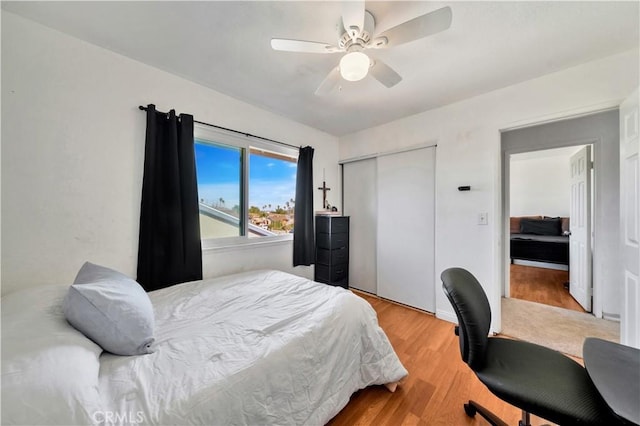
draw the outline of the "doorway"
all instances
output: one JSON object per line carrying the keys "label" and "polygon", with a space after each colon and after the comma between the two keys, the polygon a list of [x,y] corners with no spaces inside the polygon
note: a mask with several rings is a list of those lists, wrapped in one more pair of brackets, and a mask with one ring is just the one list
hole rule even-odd
{"label": "doorway", "polygon": [[[620,300],[619,235],[619,114],[617,109],[538,125],[501,132],[502,174],[503,242],[503,277],[502,332],[508,329],[513,320],[509,318],[508,311],[505,307],[505,301],[518,300],[511,297],[510,216],[511,155],[528,153],[560,148],[575,147],[579,145],[592,145],[594,154],[594,169],[593,202],[591,210],[593,219],[589,240],[594,243],[591,249],[593,262],[592,275],[592,314],[575,313],[588,317],[597,322],[606,319],[605,324],[618,326],[621,304]],[[549,325],[538,324],[546,314],[531,314],[524,319],[525,327],[531,329],[549,329]],[[589,325],[587,332],[593,334],[597,325]],[[534,214],[543,216],[553,214],[542,211]],[[543,342],[547,346],[554,347],[553,343]],[[548,307],[549,310],[559,309],[555,307]],[[563,336],[556,343],[562,343]],[[516,310],[521,315],[523,310]]]}
{"label": "doorway", "polygon": [[[582,231],[591,236],[590,228],[593,206],[591,202],[594,198],[591,190],[587,197],[571,196],[575,185],[572,181],[572,158],[579,152],[586,149],[584,145],[541,150],[510,155],[509,197],[510,251],[510,286],[508,294],[513,298],[581,312],[591,312],[591,301],[580,303],[580,294],[575,299],[570,290],[570,283],[574,281],[574,290],[579,279],[588,280],[586,287],[590,290],[592,286],[590,259],[583,263],[578,262],[570,268],[571,260],[581,259],[586,256],[572,256],[571,245],[579,245],[573,241],[571,216],[583,219],[586,229]],[[585,204],[581,209],[580,216],[575,212],[577,201]],[[589,168],[588,184],[593,181],[592,168]],[[589,158],[589,163],[594,164],[593,158]]]}

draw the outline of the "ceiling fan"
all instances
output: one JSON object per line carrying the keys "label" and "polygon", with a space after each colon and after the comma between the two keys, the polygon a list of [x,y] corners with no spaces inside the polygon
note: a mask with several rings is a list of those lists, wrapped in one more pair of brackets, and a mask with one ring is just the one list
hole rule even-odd
{"label": "ceiling fan", "polygon": [[394,86],[402,80],[401,76],[384,62],[370,57],[362,51],[369,49],[377,49],[391,47],[409,42],[435,34],[449,28],[451,24],[452,16],[451,8],[447,6],[417,17],[374,36],[375,22],[373,15],[365,9],[365,1],[342,1],[342,22],[344,30],[340,36],[336,45],[319,42],[289,39],[271,38],[271,49],[281,51],[328,54],[335,53],[345,53],[340,60],[339,65],[332,69],[314,93],[318,95],[325,95],[332,91],[339,81],[341,77],[348,81],[358,81],[370,74],[388,88]]}

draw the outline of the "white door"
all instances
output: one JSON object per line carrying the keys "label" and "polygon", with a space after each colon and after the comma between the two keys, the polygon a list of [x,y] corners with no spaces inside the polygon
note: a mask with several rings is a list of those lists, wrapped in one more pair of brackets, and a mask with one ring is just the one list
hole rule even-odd
{"label": "white door", "polygon": [[346,216],[350,216],[350,235],[349,286],[361,290],[375,294],[377,292],[376,245],[377,211],[376,158],[349,162],[343,165],[343,211]]}
{"label": "white door", "polygon": [[570,294],[587,312],[591,312],[592,280],[592,270],[591,237],[590,233],[591,225],[590,211],[591,201],[591,158],[590,151],[591,147],[587,145],[570,158],[570,188],[570,242],[569,265]]}
{"label": "white door", "polygon": [[434,233],[435,189],[435,147],[429,147],[378,157],[377,170],[378,195],[377,254],[377,283],[379,296],[431,312],[435,311]]}
{"label": "white door", "polygon": [[620,171],[621,229],[622,241],[621,254],[623,273],[623,291],[621,315],[621,327],[620,340],[622,344],[636,347],[640,347],[640,317],[639,313],[640,305],[640,273],[639,269],[640,257],[639,247],[640,243],[639,229],[640,213],[640,182],[639,149],[640,145],[639,130],[639,93],[637,89],[620,107]]}

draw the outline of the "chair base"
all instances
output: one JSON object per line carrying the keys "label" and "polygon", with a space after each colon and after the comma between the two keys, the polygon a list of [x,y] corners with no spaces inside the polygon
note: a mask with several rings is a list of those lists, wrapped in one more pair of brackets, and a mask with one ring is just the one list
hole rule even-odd
{"label": "chair base", "polygon": [[[474,417],[477,412],[479,414],[493,426],[509,426],[505,422],[489,410],[483,406],[472,400],[468,400],[470,401],[464,405],[465,413],[470,417]],[[530,416],[528,412],[522,410],[522,419],[519,421],[518,426],[531,426],[530,421]]]}

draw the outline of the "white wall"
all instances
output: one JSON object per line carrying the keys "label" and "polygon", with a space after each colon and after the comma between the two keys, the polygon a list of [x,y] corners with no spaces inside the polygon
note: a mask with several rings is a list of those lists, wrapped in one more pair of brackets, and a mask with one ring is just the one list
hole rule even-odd
{"label": "white wall", "polygon": [[515,154],[511,156],[510,173],[510,216],[543,215],[553,217],[569,217],[570,183],[570,156],[579,148],[572,147],[553,150],[546,150],[528,154]]}
{"label": "white wall", "polygon": [[[500,131],[506,129],[615,106],[638,85],[638,50],[619,54],[498,90],[340,138],[340,159],[346,159],[423,143],[427,141],[437,141],[436,180],[436,284],[436,313],[439,317],[455,321],[455,316],[440,287],[439,274],[448,267],[459,266],[469,269],[483,284],[489,296],[493,313],[493,328],[496,332],[501,321],[500,306],[503,253],[502,240]],[[478,212],[488,212],[489,226],[476,225]],[[471,185],[471,191],[461,192],[456,190],[459,185]]]}
{"label": "white wall", "polygon": [[[173,109],[194,115],[195,119],[296,145],[311,145],[315,147],[314,168],[315,186],[321,186],[322,168],[326,168],[327,184],[332,187],[332,203],[340,206],[340,170],[338,164],[338,140],[334,137],[164,72],[3,11],[2,20],[2,294],[26,286],[53,283],[70,283],[83,262],[87,260],[113,267],[135,277],[136,271],[139,211],[144,152],[145,113],[138,110],[138,105],[155,104],[159,110]],[[292,267],[292,243],[209,251],[204,253],[204,276],[211,276],[257,268],[279,268],[310,277],[313,268]],[[319,191],[315,198],[317,210],[322,206]]]}

